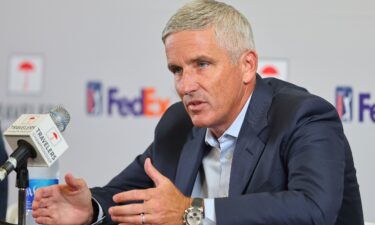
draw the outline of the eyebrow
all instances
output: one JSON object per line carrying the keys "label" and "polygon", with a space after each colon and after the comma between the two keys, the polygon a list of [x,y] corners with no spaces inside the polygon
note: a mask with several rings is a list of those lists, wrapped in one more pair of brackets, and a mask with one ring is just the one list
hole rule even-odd
{"label": "eyebrow", "polygon": [[168,64],[168,67],[169,71],[173,72],[175,69],[180,68],[181,68],[181,67],[174,64]]}
{"label": "eyebrow", "polygon": [[201,61],[208,61],[212,63],[215,62],[214,59],[208,56],[204,55],[200,55],[196,57],[190,60],[189,59],[189,64],[191,64]]}
{"label": "eyebrow", "polygon": [[[212,63],[213,63],[217,62],[212,58],[208,56],[204,55],[198,55],[198,56],[193,58],[188,61],[188,64],[192,64],[202,61],[208,61]],[[169,70],[172,71],[177,68],[181,68],[182,67],[172,63],[167,63],[169,64],[167,65]]]}

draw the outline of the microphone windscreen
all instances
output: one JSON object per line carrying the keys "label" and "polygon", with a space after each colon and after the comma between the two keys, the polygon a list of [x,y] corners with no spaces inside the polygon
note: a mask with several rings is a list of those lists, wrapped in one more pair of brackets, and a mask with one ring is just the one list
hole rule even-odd
{"label": "microphone windscreen", "polygon": [[51,110],[49,113],[52,119],[60,131],[61,132],[63,132],[66,128],[68,124],[70,121],[70,115],[68,111],[64,108],[61,106],[57,106],[52,109]]}

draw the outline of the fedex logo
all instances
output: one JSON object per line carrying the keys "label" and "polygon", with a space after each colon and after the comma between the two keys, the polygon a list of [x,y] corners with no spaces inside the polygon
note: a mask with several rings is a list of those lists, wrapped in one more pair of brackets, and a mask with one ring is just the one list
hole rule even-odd
{"label": "fedex logo", "polygon": [[359,121],[362,122],[363,122],[366,114],[368,114],[368,117],[372,120],[370,121],[375,122],[375,103],[371,103],[370,100],[371,96],[370,93],[364,93],[359,95]]}
{"label": "fedex logo", "polygon": [[132,99],[124,96],[119,96],[118,92],[119,92],[117,88],[110,88],[108,92],[108,114],[111,116],[116,109],[120,115],[125,116],[130,115],[139,116],[143,115],[147,117],[157,116],[161,116],[165,112],[168,107],[170,103],[169,97],[164,99],[155,97],[155,89],[151,87],[141,89],[139,97],[136,97]]}
{"label": "fedex logo", "polygon": [[[344,122],[348,122],[353,120],[353,102],[355,102],[353,91],[352,87],[344,86],[340,86],[336,88],[336,108],[340,117]],[[371,93],[358,93],[358,108],[359,116],[358,118],[359,122],[363,122],[367,120],[368,121],[375,122],[375,103],[371,102]]]}
{"label": "fedex logo", "polygon": [[[158,117],[162,115],[170,105],[170,98],[161,98],[157,96],[155,88],[151,87],[142,88],[138,96],[132,98],[124,95],[121,92],[117,87],[109,87],[106,92],[107,96],[107,103],[106,107],[108,115],[112,115],[117,114],[121,116],[133,116]],[[99,82],[89,82],[87,86],[87,114],[98,115],[102,114],[104,107],[103,100],[103,95],[102,84]]]}

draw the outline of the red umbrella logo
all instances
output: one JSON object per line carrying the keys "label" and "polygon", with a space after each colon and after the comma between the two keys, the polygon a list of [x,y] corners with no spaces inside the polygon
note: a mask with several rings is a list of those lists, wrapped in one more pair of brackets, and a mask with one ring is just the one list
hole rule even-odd
{"label": "red umbrella logo", "polygon": [[58,140],[58,134],[55,132],[52,133],[54,139]]}
{"label": "red umbrella logo", "polygon": [[29,123],[31,123],[38,118],[34,116],[31,116],[29,119]]}
{"label": "red umbrella logo", "polygon": [[57,132],[53,129],[51,130],[47,133],[47,135],[50,141],[53,146],[56,146],[60,140],[60,138]]}
{"label": "red umbrella logo", "polygon": [[29,86],[29,83],[30,75],[35,69],[34,65],[30,62],[28,61],[25,61],[21,62],[18,69],[19,69],[24,76],[23,83],[23,88],[24,90],[28,90]]}
{"label": "red umbrella logo", "polygon": [[275,67],[270,65],[266,65],[261,71],[262,75],[268,77],[274,77],[278,76],[279,72],[278,71]]}

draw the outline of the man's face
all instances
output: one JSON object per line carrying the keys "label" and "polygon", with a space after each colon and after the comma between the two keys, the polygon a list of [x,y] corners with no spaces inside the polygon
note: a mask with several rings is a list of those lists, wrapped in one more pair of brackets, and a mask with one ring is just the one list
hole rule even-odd
{"label": "man's face", "polygon": [[239,113],[253,89],[255,82],[255,70],[249,73],[249,66],[246,61],[251,57],[257,57],[253,51],[249,56],[241,56],[237,63],[233,64],[227,51],[218,45],[213,27],[204,30],[188,31],[183,31],[170,34],[165,41],[166,52],[169,70],[173,73],[177,92],[181,98],[188,113],[191,118],[194,125],[198,127],[208,127],[218,138],[229,127]]}

